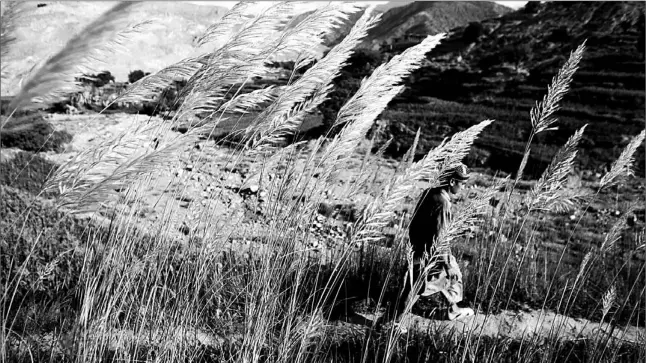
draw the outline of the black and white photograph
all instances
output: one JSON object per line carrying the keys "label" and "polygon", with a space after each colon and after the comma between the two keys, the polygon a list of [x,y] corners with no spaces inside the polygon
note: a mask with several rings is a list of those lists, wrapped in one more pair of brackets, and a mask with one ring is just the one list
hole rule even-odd
{"label": "black and white photograph", "polygon": [[427,362],[458,363],[583,363],[646,362],[646,128],[645,1],[4,1],[0,1],[0,362],[85,362],[400,363]]}

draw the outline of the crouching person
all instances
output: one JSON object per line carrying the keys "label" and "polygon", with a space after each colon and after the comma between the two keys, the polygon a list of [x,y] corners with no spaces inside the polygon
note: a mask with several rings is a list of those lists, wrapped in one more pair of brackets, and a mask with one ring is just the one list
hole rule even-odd
{"label": "crouching person", "polygon": [[[403,313],[414,305],[420,296],[427,297],[440,292],[449,304],[447,316],[450,321],[473,315],[474,311],[470,308],[460,308],[457,303],[463,301],[463,287],[462,276],[457,261],[450,253],[438,254],[436,242],[441,232],[451,219],[451,196],[460,192],[469,178],[466,165],[460,164],[443,176],[439,187],[426,189],[422,194],[417,204],[409,229],[410,242],[413,250],[413,265],[412,278],[407,272],[405,287],[402,293],[397,313],[397,322],[401,319]],[[399,322],[399,328],[404,331],[406,324]],[[424,269],[429,269],[424,279],[420,281],[424,274]],[[409,293],[414,290],[413,294]]]}

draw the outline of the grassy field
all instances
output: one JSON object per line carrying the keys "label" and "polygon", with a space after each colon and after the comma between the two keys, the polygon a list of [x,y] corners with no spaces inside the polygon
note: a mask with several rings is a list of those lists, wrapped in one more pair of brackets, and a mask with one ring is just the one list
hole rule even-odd
{"label": "grassy field", "polygon": [[[644,186],[644,179],[634,177],[634,158],[643,152],[644,129],[629,130],[627,142],[599,177],[583,178],[574,169],[576,159],[597,156],[576,154],[579,145],[604,133],[553,119],[553,107],[559,103],[584,52],[583,45],[570,56],[545,99],[529,117],[529,109],[513,112],[484,105],[463,106],[444,101],[426,105],[388,105],[401,90],[399,85],[441,39],[432,36],[376,69],[337,115],[338,134],[293,144],[293,136],[321,122],[315,113],[339,69],[377,19],[364,14],[344,40],[300,76],[282,87],[230,94],[231,88],[264,71],[264,63],[283,52],[305,53],[321,41],[330,24],[358,9],[337,3],[318,10],[296,27],[277,33],[292,14],[290,4],[277,4],[255,18],[244,17],[245,6],[235,6],[219,25],[207,30],[204,40],[235,28],[238,34],[200,60],[188,59],[133,84],[134,96],[144,98],[170,82],[179,71],[189,79],[176,112],[164,118],[104,115],[82,122],[72,117],[60,123],[78,127],[73,139],[58,137],[50,152],[22,151],[0,162],[0,258],[5,271],[0,277],[2,300],[1,361],[44,361],[359,362],[373,361],[510,362],[631,362],[645,359],[646,294],[644,201],[633,198]],[[457,197],[455,218],[438,244],[450,245],[464,272],[467,303],[478,311],[478,328],[444,322],[433,313],[438,304],[431,299],[405,309],[412,322],[407,335],[389,324],[397,305],[407,303],[409,296],[400,296],[410,259],[407,228],[418,194],[461,159],[476,167],[467,188]],[[69,86],[68,71],[86,60],[85,53],[117,36],[124,29],[113,18],[128,7],[120,4],[76,39],[35,73],[11,102],[16,109],[28,109]],[[384,145],[368,137],[379,114],[383,119],[408,117],[412,130],[422,123],[450,125],[419,136],[433,141],[429,151],[399,150],[401,158],[386,160]],[[32,127],[33,121],[2,115],[2,136]],[[508,152],[515,164],[502,168],[477,156],[498,149]],[[515,180],[494,175],[488,169],[527,174],[528,178]],[[511,142],[506,134],[521,131],[524,142]],[[329,211],[328,205],[346,206],[351,212]],[[564,125],[555,138],[544,129]],[[530,148],[539,158],[522,163]],[[194,125],[195,115],[211,114]],[[548,146],[534,149],[537,139]]]}

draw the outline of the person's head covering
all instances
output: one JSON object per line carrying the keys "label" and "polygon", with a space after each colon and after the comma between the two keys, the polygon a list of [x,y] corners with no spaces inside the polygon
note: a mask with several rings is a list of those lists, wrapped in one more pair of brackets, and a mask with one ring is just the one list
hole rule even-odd
{"label": "person's head covering", "polygon": [[460,163],[452,169],[452,172],[449,177],[457,180],[465,181],[468,180],[470,176],[467,168],[464,164]]}
{"label": "person's head covering", "polygon": [[455,166],[444,171],[440,177],[440,186],[448,186],[451,179],[459,180],[464,181],[468,180],[470,176],[467,168],[463,163],[459,163],[455,165]]}

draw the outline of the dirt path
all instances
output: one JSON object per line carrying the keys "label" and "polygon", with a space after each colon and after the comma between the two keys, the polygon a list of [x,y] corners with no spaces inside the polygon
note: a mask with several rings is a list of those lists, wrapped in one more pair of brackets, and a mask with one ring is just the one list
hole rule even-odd
{"label": "dirt path", "polygon": [[[585,319],[573,319],[556,313],[539,311],[521,312],[503,311],[498,314],[487,315],[481,314],[459,321],[452,321],[433,320],[414,315],[407,334],[428,334],[432,336],[440,336],[485,337],[537,343],[550,339],[561,341],[574,341],[585,340],[592,341],[609,339],[608,343],[627,343],[640,345],[646,343],[646,329],[631,326],[627,327],[614,327],[607,324],[594,323]],[[108,344],[110,350],[124,349],[135,344],[142,346],[163,346],[170,350],[174,346],[199,346],[217,349],[234,342],[240,342],[244,338],[240,333],[225,337],[216,335],[199,328],[178,326],[174,328],[164,327],[163,333],[144,330],[136,332],[128,329],[116,329],[104,327],[94,327],[88,338],[102,341]],[[365,335],[371,324],[372,315],[366,314],[364,323],[354,323],[346,321],[329,322],[323,325],[326,332],[336,341],[348,341],[352,339],[365,339]],[[65,333],[55,335],[48,333],[41,336],[29,337],[44,347],[51,348],[57,354],[70,348],[71,335]],[[317,335],[322,331],[317,329],[311,332]],[[381,334],[389,334],[389,330],[381,330]]]}
{"label": "dirt path", "polygon": [[[506,338],[515,340],[550,339],[556,339],[562,341],[573,341],[583,339],[591,340],[611,338],[616,341],[635,343],[646,343],[646,329],[633,326],[613,326],[607,323],[602,324],[584,319],[576,319],[549,311],[515,311],[504,310],[497,314],[480,314],[457,321],[439,320],[428,319],[417,315],[410,315],[409,332],[436,334],[459,334],[465,336],[484,336],[492,338]],[[356,314],[366,319],[363,325],[371,323],[376,316],[369,314]],[[358,325],[351,322],[343,324]]]}

